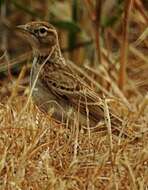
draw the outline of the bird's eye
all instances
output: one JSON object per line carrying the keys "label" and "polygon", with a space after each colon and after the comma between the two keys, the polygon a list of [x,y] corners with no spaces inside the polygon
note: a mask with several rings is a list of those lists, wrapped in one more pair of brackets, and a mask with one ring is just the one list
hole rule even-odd
{"label": "bird's eye", "polygon": [[47,31],[45,27],[43,27],[39,29],[39,35],[42,37],[47,35]]}

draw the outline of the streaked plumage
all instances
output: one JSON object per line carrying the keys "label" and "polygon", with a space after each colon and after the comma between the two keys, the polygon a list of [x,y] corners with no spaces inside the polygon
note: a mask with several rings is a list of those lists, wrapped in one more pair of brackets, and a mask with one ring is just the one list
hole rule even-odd
{"label": "streaked plumage", "polygon": [[[31,77],[31,87],[37,77],[37,81],[35,87],[33,91],[33,98],[38,107],[44,111],[52,113],[52,117],[59,121],[65,122],[68,116],[70,120],[74,120],[74,117],[78,116],[80,124],[86,126],[89,117],[90,127],[95,127],[99,123],[104,123],[104,116],[103,101],[99,97],[88,85],[80,76],[77,70],[71,64],[67,64],[61,53],[59,45],[57,32],[53,26],[45,22],[32,22],[18,27],[19,31],[26,37],[33,48],[36,60],[32,66]],[[111,113],[111,121],[113,125],[120,126],[122,122],[118,117]]]}

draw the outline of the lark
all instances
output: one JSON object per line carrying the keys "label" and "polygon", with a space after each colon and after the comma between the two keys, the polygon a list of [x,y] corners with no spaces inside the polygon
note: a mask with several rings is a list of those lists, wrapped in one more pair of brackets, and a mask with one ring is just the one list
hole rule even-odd
{"label": "lark", "polygon": [[[84,80],[80,75],[77,69],[67,62],[62,55],[59,43],[58,36],[56,29],[50,24],[46,22],[39,21],[35,21],[22,25],[18,26],[17,29],[25,38],[29,42],[33,49],[34,60],[31,71],[30,82],[31,88],[33,91],[32,96],[35,103],[39,109],[44,111],[50,113],[53,118],[58,121],[64,123],[68,120],[74,121],[76,117],[82,127],[88,125],[93,128],[100,125],[105,125],[104,118],[104,105],[103,101],[90,87]],[[117,127],[121,125],[122,121],[114,114],[110,112],[111,124]]]}

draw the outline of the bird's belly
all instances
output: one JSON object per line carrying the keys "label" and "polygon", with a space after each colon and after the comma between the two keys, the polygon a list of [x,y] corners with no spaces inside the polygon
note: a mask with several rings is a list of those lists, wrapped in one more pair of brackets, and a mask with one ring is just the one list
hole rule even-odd
{"label": "bird's belly", "polygon": [[33,100],[39,109],[44,112],[49,114],[50,115],[55,119],[63,123],[64,122],[66,121],[68,117],[74,117],[72,116],[74,112],[72,107],[70,106],[69,102],[63,102],[63,100],[58,98],[48,89],[41,84],[42,83],[37,82],[37,84],[34,89],[32,94]]}

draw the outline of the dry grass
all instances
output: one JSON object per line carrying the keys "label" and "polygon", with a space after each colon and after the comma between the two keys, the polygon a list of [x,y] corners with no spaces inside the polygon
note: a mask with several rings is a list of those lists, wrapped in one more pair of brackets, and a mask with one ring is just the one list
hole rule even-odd
{"label": "dry grass", "polygon": [[[57,123],[46,114],[41,113],[31,101],[26,108],[26,104],[28,98],[25,94],[18,97],[17,92],[16,95],[5,100],[0,105],[0,157],[1,189],[74,189],[146,189],[147,185],[148,148],[148,134],[147,127],[148,119],[147,115],[148,111],[147,107],[148,99],[146,95],[138,105],[136,105],[137,109],[133,113],[126,110],[124,104],[114,100],[114,108],[119,111],[121,116],[127,118],[126,126],[123,125],[123,129],[128,136],[122,135],[122,130],[117,134],[112,131],[108,110],[107,102],[105,100],[105,114],[107,118],[106,129],[105,131],[89,132],[78,131],[77,121],[74,126],[63,126]],[[131,104],[131,106],[135,107],[135,103],[140,98],[138,97]],[[16,83],[11,87],[16,90]],[[28,90],[24,93],[28,94]]]}
{"label": "dry grass", "polygon": [[[147,35],[147,15],[141,1],[135,0],[133,7],[134,11],[130,19],[133,24],[131,31],[127,34],[125,29],[126,36],[122,35],[121,28],[119,23],[115,27],[116,29],[109,27],[105,29],[104,46],[100,48],[100,40],[97,36],[100,31],[96,30],[89,32],[96,37],[95,42],[97,58],[100,59],[102,64],[95,65],[93,61],[86,56],[87,53],[82,49],[83,47],[74,50],[72,57],[75,62],[83,62],[85,70],[84,77],[89,81],[91,86],[98,94],[104,98],[104,114],[107,127],[103,130],[93,131],[89,130],[83,131],[79,130],[77,121],[72,125],[67,124],[66,126],[58,123],[48,115],[41,112],[28,97],[30,92],[28,83],[30,66],[28,60],[31,55],[31,51],[19,55],[14,53],[13,59],[5,61],[0,61],[0,72],[5,76],[0,79],[0,190],[67,190],[105,190],[123,190],[127,189],[136,190],[144,190],[148,189],[148,96],[148,81],[147,77],[148,73],[148,65],[147,50],[148,46]],[[123,124],[119,127],[118,132],[113,130],[110,122],[110,118],[108,106],[111,106],[113,111],[123,119]],[[125,74],[127,79],[124,82],[124,94],[118,87],[119,77],[119,68],[120,64],[125,64],[123,69],[125,73],[120,73],[124,79]],[[89,16],[86,20],[93,22],[92,18],[93,2],[86,0],[86,11],[88,8]],[[26,62],[24,66],[18,69],[17,74],[13,74],[11,69],[22,62]],[[128,41],[128,50],[121,46],[124,38]],[[113,51],[115,45],[122,50],[121,54]],[[60,35],[65,39],[67,35],[63,31],[59,31]],[[91,23],[85,23],[82,19],[81,24],[85,27]],[[11,44],[12,49],[19,44],[16,42]],[[96,27],[101,23],[95,21]],[[102,8],[97,5],[96,11]],[[5,75],[7,67],[9,72]],[[129,8],[126,16],[129,16]],[[127,18],[125,22],[129,22],[129,18]],[[69,56],[66,51],[65,57]],[[92,24],[89,29],[91,30]]]}

